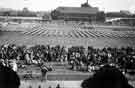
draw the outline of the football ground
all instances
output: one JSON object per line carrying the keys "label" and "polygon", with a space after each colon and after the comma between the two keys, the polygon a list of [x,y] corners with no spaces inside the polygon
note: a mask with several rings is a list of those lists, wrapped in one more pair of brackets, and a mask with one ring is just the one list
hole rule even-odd
{"label": "football ground", "polygon": [[48,23],[27,23],[24,23],[20,24],[9,24],[1,28],[0,39],[0,44],[11,43],[11,44],[13,43],[19,45],[38,45],[36,44],[45,45],[63,45],[68,47],[69,46],[83,46],[87,48],[87,46],[91,46],[100,48],[107,47],[114,47],[129,46],[133,46],[134,48],[135,42],[134,43],[135,36],[135,32],[134,27],[108,26],[90,25],[86,28],[84,25],[72,24],[66,24]]}

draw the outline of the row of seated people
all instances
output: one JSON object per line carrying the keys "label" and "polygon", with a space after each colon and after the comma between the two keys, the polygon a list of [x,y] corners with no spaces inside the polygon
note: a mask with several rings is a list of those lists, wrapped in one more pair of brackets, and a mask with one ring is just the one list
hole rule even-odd
{"label": "row of seated people", "polygon": [[42,45],[28,46],[30,47],[23,45],[25,46],[18,46],[14,44],[7,44],[0,46],[0,55],[1,61],[6,63],[6,61],[13,60],[18,60],[16,61],[24,60],[26,64],[32,64],[41,62],[59,62],[63,63],[66,62],[72,65],[72,70],[81,70],[79,69],[84,68],[88,71],[91,66],[100,66],[104,64],[109,64],[116,65],[118,68],[123,69],[134,69],[135,67],[135,49],[132,47],[131,47],[111,48],[111,47],[99,49],[100,48],[94,48],[90,46],[86,49],[82,46],[78,46],[66,47],[57,45],[57,46]]}

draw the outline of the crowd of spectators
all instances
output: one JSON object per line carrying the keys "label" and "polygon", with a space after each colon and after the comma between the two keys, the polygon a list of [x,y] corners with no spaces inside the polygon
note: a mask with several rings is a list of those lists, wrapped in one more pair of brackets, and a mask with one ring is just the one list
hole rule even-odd
{"label": "crowd of spectators", "polygon": [[68,63],[73,67],[70,69],[75,70],[90,71],[91,67],[94,66],[94,67],[99,66],[106,64],[109,64],[114,65],[119,68],[122,69],[134,69],[135,67],[135,48],[131,47],[112,48],[110,47],[100,49],[98,48],[94,48],[90,46],[86,49],[82,46],[77,46],[67,47],[56,45],[58,46],[41,45],[29,46],[29,47],[24,45],[20,46],[18,46],[14,44],[6,44],[0,46],[0,60],[2,64],[8,66],[9,64],[8,62],[11,60],[19,61],[23,60],[27,64],[34,64],[44,62],[59,62],[63,63],[66,62]]}
{"label": "crowd of spectators", "polygon": [[100,49],[98,48],[88,47],[87,51],[85,48],[81,47],[73,47],[71,48],[70,48],[68,52],[69,56],[68,56],[69,58],[67,59],[71,60],[72,63],[77,65],[81,66],[81,68],[86,66],[88,68],[84,68],[90,70],[89,68],[93,69],[92,68],[92,66],[96,67],[96,65],[98,70],[98,67],[106,64],[108,64],[113,65],[122,70],[125,71],[130,70],[128,69],[133,70],[135,67],[135,49],[133,47],[129,47],[113,48],[109,47]]}

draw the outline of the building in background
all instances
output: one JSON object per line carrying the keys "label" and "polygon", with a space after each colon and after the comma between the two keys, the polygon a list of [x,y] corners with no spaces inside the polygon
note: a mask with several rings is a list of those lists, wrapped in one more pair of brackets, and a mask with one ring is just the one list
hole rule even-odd
{"label": "building in background", "polygon": [[122,11],[116,12],[107,12],[106,15],[105,19],[106,17],[105,22],[112,25],[118,25],[121,26],[119,25],[123,26],[121,25],[126,26],[135,26],[135,18],[134,14],[132,14],[128,11],[120,10]]}
{"label": "building in background", "polygon": [[51,14],[52,19],[57,20],[64,20],[68,21],[66,20],[82,21],[103,21],[105,20],[105,16],[104,12],[100,11],[99,10],[97,7],[93,7],[88,4],[88,2],[85,3],[80,6],[82,7],[59,7],[52,11]]}
{"label": "building in background", "polygon": [[29,22],[39,22],[46,21],[50,20],[51,16],[50,18],[50,13],[49,12],[41,11],[35,12],[37,11],[31,11],[27,8],[26,7],[21,10],[17,10],[7,9],[2,9],[4,8],[0,9],[0,21],[9,22],[10,21],[19,22],[19,23],[24,21]]}

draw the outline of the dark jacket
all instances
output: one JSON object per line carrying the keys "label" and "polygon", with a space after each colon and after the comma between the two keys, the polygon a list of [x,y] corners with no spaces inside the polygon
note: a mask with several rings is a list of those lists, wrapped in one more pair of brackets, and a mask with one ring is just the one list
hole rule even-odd
{"label": "dark jacket", "polygon": [[5,67],[2,65],[0,65],[0,88],[19,88],[20,82],[20,80],[16,72],[14,72],[11,68]]}
{"label": "dark jacket", "polygon": [[126,78],[119,70],[114,67],[112,67],[108,65],[107,65],[103,67],[98,70],[93,76],[93,77],[87,79],[83,81],[81,85],[82,87],[83,88],[133,88],[132,86],[128,84],[128,80]]}

